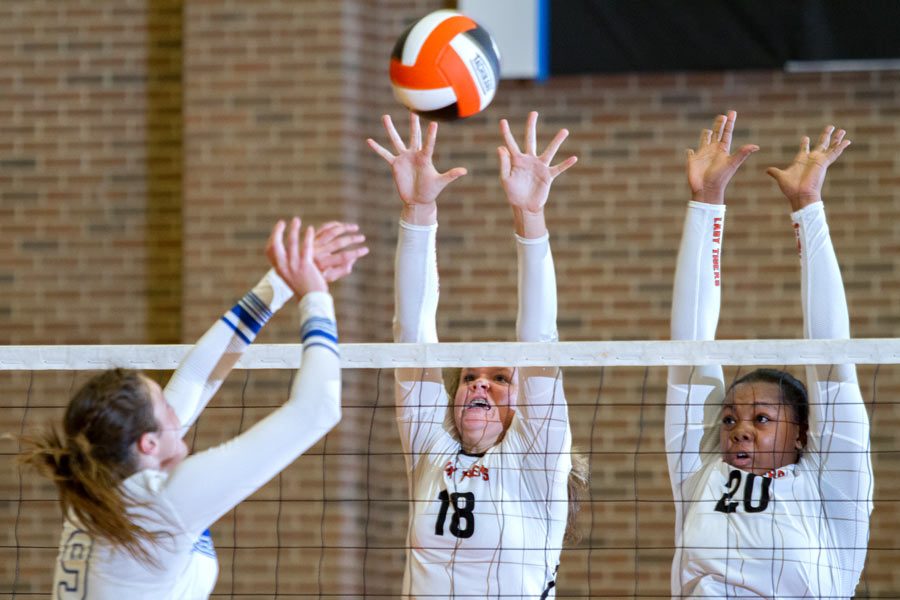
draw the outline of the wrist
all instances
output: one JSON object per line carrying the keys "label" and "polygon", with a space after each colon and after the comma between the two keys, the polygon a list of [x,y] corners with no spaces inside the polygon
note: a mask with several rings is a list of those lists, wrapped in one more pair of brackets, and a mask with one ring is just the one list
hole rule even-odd
{"label": "wrist", "polygon": [[543,207],[537,211],[531,211],[519,208],[513,208],[514,221],[516,234],[523,238],[530,239],[540,238],[547,234],[547,229]]}
{"label": "wrist", "polygon": [[724,204],[724,189],[716,189],[712,190],[702,189],[701,190],[692,192],[692,200],[698,202],[710,204]]}
{"label": "wrist", "polygon": [[437,206],[435,202],[431,202],[424,204],[405,204],[401,213],[401,220],[413,225],[431,225],[437,223]]}
{"label": "wrist", "polygon": [[306,284],[302,286],[298,286],[294,291],[296,296],[294,296],[298,303],[302,303],[304,298],[310,294],[321,293],[329,293],[329,288],[327,282],[323,281]]}
{"label": "wrist", "polygon": [[820,192],[813,194],[802,194],[790,199],[792,210],[795,212],[817,202],[821,202],[822,200]]}

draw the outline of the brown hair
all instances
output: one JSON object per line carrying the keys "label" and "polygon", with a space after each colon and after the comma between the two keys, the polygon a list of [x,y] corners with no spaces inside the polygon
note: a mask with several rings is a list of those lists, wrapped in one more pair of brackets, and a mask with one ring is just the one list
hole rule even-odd
{"label": "brown hair", "polygon": [[[588,458],[573,445],[570,449],[572,467],[569,473],[567,484],[568,498],[568,511],[566,527],[563,540],[567,545],[576,543],[581,540],[581,535],[577,528],[576,522],[578,514],[589,487],[590,475],[590,467]],[[445,369],[445,373],[449,371],[449,375],[444,378],[444,385],[450,400],[444,421],[445,429],[459,441],[459,436],[456,429],[453,411],[453,404],[456,392],[460,383],[462,369]]]}
{"label": "brown hair", "polygon": [[113,369],[99,374],[88,381],[71,399],[64,417],[62,434],[55,428],[34,436],[20,438],[26,448],[19,457],[19,462],[33,467],[56,484],[63,516],[73,515],[83,529],[93,536],[105,538],[114,545],[122,547],[138,560],[153,562],[142,541],[155,541],[162,533],[149,531],[132,522],[127,513],[136,504],[121,488],[122,482],[139,468],[134,446],[143,433],[158,431],[159,426],[155,418],[148,386],[144,376],[135,370]]}
{"label": "brown hair", "polygon": [[581,532],[577,529],[576,519],[581,509],[581,505],[588,492],[590,480],[590,462],[588,457],[579,451],[577,447],[573,446],[570,450],[572,467],[569,473],[567,484],[568,496],[568,514],[564,540],[564,544],[574,544],[581,540]]}

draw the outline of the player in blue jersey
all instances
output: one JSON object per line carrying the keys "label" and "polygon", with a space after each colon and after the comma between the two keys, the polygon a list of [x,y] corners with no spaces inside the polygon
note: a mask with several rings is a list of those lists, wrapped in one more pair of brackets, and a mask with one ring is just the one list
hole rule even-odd
{"label": "player in blue jersey", "polygon": [[[190,599],[207,598],[215,585],[218,566],[208,527],[271,479],[329,431],[340,419],[340,365],[333,303],[327,285],[347,274],[366,248],[349,246],[362,241],[355,225],[328,223],[317,235],[311,227],[302,236],[299,218],[290,223],[285,247],[283,221],[275,225],[266,250],[273,267],[260,282],[204,334],[176,370],[165,389],[138,371],[115,369],[94,376],[70,400],[61,429],[24,440],[30,448],[21,458],[55,482],[59,492],[64,521],[52,592],[54,600]],[[285,404],[245,432],[220,446],[189,456],[183,437],[262,326],[291,296],[299,300],[303,360]]]}

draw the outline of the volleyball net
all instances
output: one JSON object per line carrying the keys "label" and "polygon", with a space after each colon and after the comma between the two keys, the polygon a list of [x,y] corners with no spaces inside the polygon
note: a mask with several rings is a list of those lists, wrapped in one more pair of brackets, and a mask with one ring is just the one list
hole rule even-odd
{"label": "volleyball net", "polygon": [[[736,340],[692,342],[661,341],[528,343],[342,344],[343,416],[341,423],[325,438],[211,528],[221,570],[213,598],[393,598],[399,596],[407,550],[406,536],[410,502],[406,467],[397,430],[394,393],[394,368],[501,366],[560,366],[562,371],[574,447],[588,459],[592,479],[578,519],[579,540],[563,549],[556,589],[557,598],[668,598],[674,544],[674,510],[663,435],[667,366],[717,364],[725,368],[726,383],[761,365],[787,370],[804,380],[804,365],[857,364],[861,391],[870,417],[875,494],[867,562],[857,595],[869,597],[896,597],[900,588],[900,546],[893,534],[900,497],[900,339],[859,339],[855,340]],[[139,368],[163,384],[191,346],[129,346],[9,346],[0,348],[0,432],[18,434],[61,422],[62,412],[73,392],[98,371],[114,367]],[[60,516],[53,484],[16,465],[17,441],[6,436],[0,442],[0,492],[3,525],[0,542],[0,596],[22,598],[49,596],[60,531]],[[186,438],[193,451],[212,447],[241,433],[284,402],[302,355],[300,344],[263,344],[251,346]]]}

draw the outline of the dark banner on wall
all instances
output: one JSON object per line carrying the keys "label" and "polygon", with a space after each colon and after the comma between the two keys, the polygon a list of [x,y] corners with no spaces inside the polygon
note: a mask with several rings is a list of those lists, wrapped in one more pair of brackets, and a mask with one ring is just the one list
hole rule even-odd
{"label": "dark banner on wall", "polygon": [[550,0],[550,74],[564,74],[636,71],[751,69],[781,68],[791,61],[816,61],[900,59],[900,0]]}

